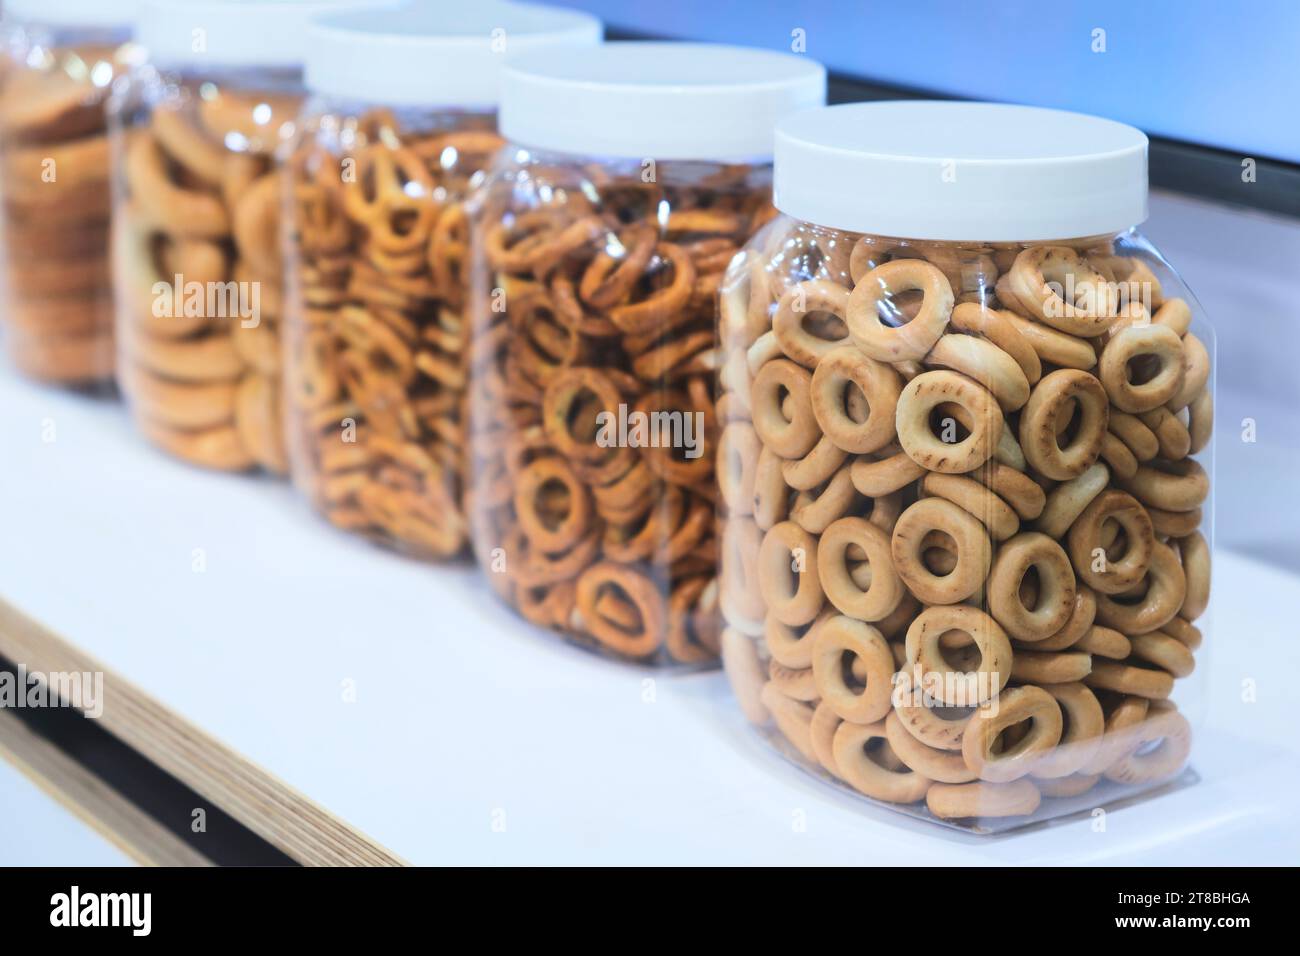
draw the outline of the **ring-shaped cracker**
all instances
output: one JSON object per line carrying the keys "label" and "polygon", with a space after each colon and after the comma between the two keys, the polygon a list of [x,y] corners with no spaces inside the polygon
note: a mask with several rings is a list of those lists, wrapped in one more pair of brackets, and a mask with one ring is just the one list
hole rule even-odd
{"label": "ring-shaped cracker", "polygon": [[[990,392],[968,377],[949,370],[937,370],[923,373],[912,379],[902,391],[897,405],[896,422],[899,444],[912,460],[925,469],[952,474],[964,473],[979,467],[993,456],[1004,425],[1002,412]],[[943,425],[956,437],[955,425],[959,423],[968,432],[962,439],[949,442],[933,433],[931,418],[935,411],[952,408],[954,421]]]}
{"label": "ring-shaped cracker", "polygon": [[[952,288],[942,271],[920,259],[897,259],[878,266],[867,273],[858,281],[848,299],[845,317],[852,340],[864,353],[878,361],[893,363],[910,360],[919,361],[933,348],[947,325],[954,303]],[[881,321],[880,308],[888,298],[908,291],[922,291],[923,300],[915,316],[904,324],[896,327],[887,326]]]}
{"label": "ring-shaped cracker", "polygon": [[[895,525],[891,541],[895,571],[913,594],[927,604],[956,604],[976,593],[985,582],[992,562],[992,546],[986,529],[977,519],[952,502],[939,498],[920,499],[903,511]],[[928,546],[927,539],[932,532],[941,532],[951,538],[955,545],[956,565],[950,573],[937,576],[924,563],[924,553]]]}

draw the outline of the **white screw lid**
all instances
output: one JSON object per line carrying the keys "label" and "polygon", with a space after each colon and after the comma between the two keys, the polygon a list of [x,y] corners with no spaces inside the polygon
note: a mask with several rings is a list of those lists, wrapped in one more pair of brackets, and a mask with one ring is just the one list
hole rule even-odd
{"label": "white screw lid", "polygon": [[1121,232],[1147,219],[1147,136],[1133,127],[1092,116],[1046,109],[988,103],[893,101],[832,106],[791,116],[777,124],[773,200],[782,213],[827,227],[884,236],[930,240],[1004,242],[1064,239]]}
{"label": "white screw lid", "polygon": [[[517,53],[542,48],[593,48],[602,40],[603,26],[599,20],[583,13],[539,5],[471,0],[457,4],[423,5],[322,18],[309,29],[309,49],[305,67],[307,88],[315,93],[348,100],[396,106],[428,106],[495,110],[499,101],[502,64]],[[588,57],[589,49],[582,49],[577,56]]]}
{"label": "white screw lid", "polygon": [[307,23],[320,16],[361,7],[390,5],[394,0],[141,0],[136,32],[137,42],[146,48],[150,60],[160,67],[257,67],[301,69],[306,50]]}
{"label": "white screw lid", "polygon": [[499,126],[509,141],[527,147],[582,155],[728,162],[771,161],[774,124],[781,116],[825,102],[826,69],[805,56],[710,44],[618,41],[573,57],[548,51],[526,54],[511,60],[504,72]]}
{"label": "white screw lid", "polygon": [[97,28],[127,28],[134,22],[140,0],[7,0],[3,5],[5,19],[20,22],[45,24],[55,26]]}

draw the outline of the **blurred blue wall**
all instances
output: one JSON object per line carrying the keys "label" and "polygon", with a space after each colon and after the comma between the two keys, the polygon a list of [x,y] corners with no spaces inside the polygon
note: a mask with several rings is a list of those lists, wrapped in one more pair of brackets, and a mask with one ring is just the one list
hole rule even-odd
{"label": "blurred blue wall", "polygon": [[[808,53],[832,69],[879,82],[967,97],[1056,107],[1103,115],[1135,125],[1150,133],[1230,150],[1248,156],[1300,161],[1300,0],[840,0],[653,0],[549,0],[600,15],[609,26],[674,37],[789,50],[794,30],[803,29]],[[1096,29],[1105,30],[1105,53],[1092,52]]]}

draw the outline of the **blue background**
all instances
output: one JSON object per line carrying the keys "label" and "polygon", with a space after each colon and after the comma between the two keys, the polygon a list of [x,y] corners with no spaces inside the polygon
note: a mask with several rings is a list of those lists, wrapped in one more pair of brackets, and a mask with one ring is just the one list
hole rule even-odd
{"label": "blue background", "polygon": [[[886,0],[747,0],[656,0],[650,3],[609,0],[549,0],[599,15],[608,26],[666,36],[789,50],[794,29],[805,30],[807,53],[834,70],[873,81],[958,96],[1073,109],[1125,121],[1153,134],[1225,149],[1246,156],[1300,162],[1300,0]],[[1106,30],[1106,53],[1092,53],[1093,29]]]}

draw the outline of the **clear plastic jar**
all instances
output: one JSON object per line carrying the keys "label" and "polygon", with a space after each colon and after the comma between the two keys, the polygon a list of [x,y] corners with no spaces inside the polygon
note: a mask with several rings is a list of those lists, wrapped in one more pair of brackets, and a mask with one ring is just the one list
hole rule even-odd
{"label": "clear plastic jar", "polygon": [[113,80],[129,68],[136,49],[129,43],[134,1],[20,0],[9,3],[0,33],[0,227],[5,239],[0,265],[0,313],[8,351],[17,368],[34,379],[80,387],[111,386],[114,366],[113,317],[109,267],[109,153],[105,107]]}
{"label": "clear plastic jar", "polygon": [[462,11],[407,9],[332,18],[314,28],[306,75],[313,97],[304,110],[291,161],[290,284],[287,337],[287,417],[294,481],[330,522],[421,558],[446,559],[463,553],[468,538],[460,504],[464,458],[467,218],[462,204],[497,152],[496,107],[502,36],[507,47],[590,46],[600,41],[601,25],[587,16],[548,8],[488,4]]}
{"label": "clear plastic jar", "polygon": [[502,96],[502,132],[511,142],[476,201],[473,247],[470,518],[475,551],[495,590],[529,620],[612,656],[654,664],[699,665],[716,660],[719,624],[715,583],[716,295],[728,261],[771,214],[770,130],[776,116],[824,101],[825,71],[807,59],[755,51],[673,44],[608,44],[579,61],[541,55],[520,57],[508,66]]}
{"label": "clear plastic jar", "polygon": [[721,582],[724,664],[743,711],[775,746],[806,769],[883,803],[927,818],[987,833],[1099,806],[1170,781],[1185,767],[1203,698],[1199,620],[1209,602],[1213,331],[1174,271],[1135,228],[1146,216],[1146,137],[1127,126],[1073,114],[981,104],[877,103],[809,111],[777,127],[775,201],[784,214],[764,228],[732,264],[721,297],[723,428],[718,464],[724,507]]}
{"label": "clear plastic jar", "polygon": [[302,66],[304,26],[323,11],[368,5],[350,0],[255,0],[235,5],[214,0],[143,0],[137,33],[151,60],[116,91],[110,109],[115,151],[114,267],[120,383],[138,427],[147,439],[174,456],[207,468],[236,471],[259,468],[278,475],[288,471],[282,424],[280,325],[284,282],[280,236],[283,155],[303,98]]}

